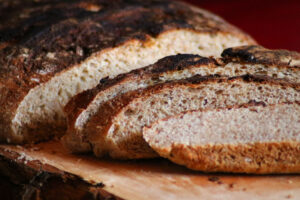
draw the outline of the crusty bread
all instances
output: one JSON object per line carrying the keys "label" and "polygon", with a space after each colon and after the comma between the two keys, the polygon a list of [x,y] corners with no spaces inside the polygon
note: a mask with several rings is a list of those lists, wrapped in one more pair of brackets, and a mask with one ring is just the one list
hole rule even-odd
{"label": "crusty bread", "polygon": [[[150,66],[133,71],[129,73],[120,75],[114,79],[104,79],[97,87],[79,94],[70,101],[64,109],[68,118],[68,128],[67,133],[63,140],[64,145],[73,152],[86,152],[90,150],[90,145],[84,141],[85,133],[85,127],[87,123],[98,111],[102,104],[124,93],[168,81],[173,80],[177,80],[190,77],[197,74],[204,76],[216,74],[224,76],[236,76],[248,74],[265,75],[271,77],[283,79],[290,82],[300,83],[300,68],[286,63],[277,62],[271,63],[262,63],[239,59],[237,62],[236,59],[241,52],[250,54],[250,51],[256,57],[264,58],[264,52],[268,52],[268,55],[280,56],[279,51],[272,51],[259,46],[244,46],[225,50],[223,59],[206,58],[194,55],[180,55],[167,57]],[[292,52],[288,54],[283,51],[285,57],[291,57],[299,54]],[[225,53],[229,51],[232,52],[229,56]],[[260,50],[260,54],[254,53]]]}
{"label": "crusty bread", "polygon": [[143,131],[143,137],[152,148],[161,156],[169,159],[174,162],[192,169],[210,172],[261,173],[300,173],[300,104],[299,103],[292,103],[269,105],[253,104],[230,108],[218,109],[210,109],[188,112],[162,120],[156,122],[149,127],[145,127]]}
{"label": "crusty bread", "polygon": [[168,82],[129,92],[119,96],[101,105],[97,112],[89,121],[86,126],[85,137],[85,141],[89,143],[95,155],[99,157],[108,155],[114,158],[125,159],[150,158],[158,155],[146,144],[142,137],[142,128],[149,125],[155,121],[170,116],[186,111],[207,108],[219,108],[247,103],[253,101],[261,101],[267,104],[271,104],[285,102],[294,102],[300,100],[300,84],[294,84],[283,81],[277,81],[270,78],[262,77],[255,77],[248,75],[229,78],[223,77],[209,77],[195,76],[188,79]]}
{"label": "crusty bread", "polygon": [[143,1],[139,0],[101,1],[88,0],[70,1],[40,1],[17,1],[13,3],[6,3],[0,6],[2,21],[0,26],[0,140],[12,143],[20,143],[31,142],[49,138],[54,135],[60,135],[66,130],[66,119],[64,115],[63,108],[71,97],[87,89],[95,87],[102,78],[115,76],[153,63],[160,58],[173,54],[182,53],[194,53],[206,56],[218,56],[227,47],[255,43],[250,37],[211,13],[193,7],[181,2],[167,0]]}
{"label": "crusty bread", "polygon": [[103,79],[97,87],[83,92],[73,97],[65,107],[64,111],[66,112],[68,123],[68,127],[67,134],[61,139],[66,147],[73,152],[86,152],[91,150],[89,144],[83,141],[85,126],[91,117],[95,114],[102,104],[112,99],[117,96],[125,93],[131,91],[172,80],[176,80],[191,77],[197,74],[205,75],[210,74],[214,74],[223,70],[223,67],[216,65],[216,61],[211,58],[207,58],[196,55],[183,54],[181,55],[165,57],[154,64],[143,68],[134,70],[128,73],[122,74],[113,79]]}

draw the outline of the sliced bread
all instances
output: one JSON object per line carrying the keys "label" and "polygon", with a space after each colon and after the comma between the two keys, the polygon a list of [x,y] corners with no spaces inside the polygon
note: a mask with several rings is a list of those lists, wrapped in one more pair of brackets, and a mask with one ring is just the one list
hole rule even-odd
{"label": "sliced bread", "polygon": [[[66,118],[62,109],[73,96],[83,91],[95,87],[104,77],[110,77],[152,64],[159,59],[166,56],[179,53],[194,53],[206,56],[218,56],[224,48],[246,44],[255,44],[254,40],[220,18],[208,12],[177,1],[165,0],[142,1],[138,0],[124,0],[116,1],[106,0],[98,1],[90,0],[80,1],[34,1],[10,3],[0,5],[1,18],[4,23],[0,25],[0,141],[5,141],[9,143],[28,143],[47,139],[54,135],[61,136],[66,129]],[[7,8],[3,9],[6,4]]]}
{"label": "sliced bread", "polygon": [[286,102],[295,102],[300,100],[300,85],[271,79],[264,77],[257,77],[247,75],[243,76],[229,78],[223,77],[209,77],[195,76],[188,79],[168,82],[151,86],[147,88],[128,92],[102,104],[86,125],[85,136],[85,140],[91,147],[95,155],[99,157],[108,155],[114,158],[125,159],[150,158],[157,155],[144,140],[142,136],[142,129],[155,121],[190,110],[196,110],[206,108],[220,108],[248,103],[253,101],[271,104]]}
{"label": "sliced bread", "polygon": [[151,147],[161,156],[169,159],[174,162],[192,169],[208,172],[224,172],[247,173],[300,173],[300,104],[299,103],[291,103],[270,105],[260,104],[251,104],[229,108],[217,109],[207,109],[183,113],[179,115],[160,120],[149,126],[144,128],[143,133],[144,138]]}
{"label": "sliced bread", "polygon": [[[63,138],[63,142],[66,147],[73,152],[86,152],[91,150],[90,145],[84,141],[86,128],[85,127],[88,122],[99,110],[102,104],[124,93],[168,81],[188,78],[198,74],[204,76],[216,74],[224,76],[236,76],[248,74],[262,75],[266,75],[270,77],[278,78],[295,83],[300,83],[300,68],[296,66],[285,63],[278,62],[264,64],[259,62],[251,63],[253,61],[242,60],[242,56],[237,62],[236,59],[242,52],[262,58],[265,56],[264,52],[278,56],[289,58],[292,57],[295,59],[300,57],[297,53],[291,52],[287,55],[283,49],[281,54],[277,52],[281,51],[272,51],[259,46],[244,46],[225,50],[223,54],[225,55],[223,59],[206,58],[195,55],[180,55],[163,58],[153,65],[133,71],[129,73],[120,75],[113,79],[103,79],[97,87],[83,92],[72,98],[65,108],[65,110],[68,120],[68,128],[67,133]],[[229,51],[232,52],[229,56],[225,53]]]}

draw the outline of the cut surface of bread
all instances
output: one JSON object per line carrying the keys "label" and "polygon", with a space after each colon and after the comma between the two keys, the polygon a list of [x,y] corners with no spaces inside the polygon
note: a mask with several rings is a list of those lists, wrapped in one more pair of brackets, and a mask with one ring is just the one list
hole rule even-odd
{"label": "cut surface of bread", "polygon": [[[179,53],[193,53],[205,56],[218,56],[225,47],[256,43],[250,37],[211,13],[193,7],[181,2],[164,0],[153,1],[123,0],[117,2],[106,0],[102,1],[54,1],[26,3],[11,12],[26,13],[23,18],[18,14],[14,15],[7,12],[2,13],[2,18],[15,23],[7,23],[1,24],[0,29],[1,46],[0,51],[0,140],[12,143],[21,143],[32,142],[46,139],[54,135],[60,135],[66,130],[66,119],[64,115],[63,108],[73,96],[85,90],[95,87],[101,79],[118,75],[153,63],[159,59],[166,56]],[[16,18],[9,19],[12,15]],[[61,9],[67,9],[60,13]],[[11,28],[9,24],[14,24]]]}
{"label": "cut surface of bread", "polygon": [[248,173],[300,173],[300,103],[294,103],[278,104],[272,105],[250,104],[239,107],[216,109],[210,109],[187,112],[182,114],[158,121],[143,130],[143,137],[154,150],[161,156],[169,159],[174,162],[192,169],[208,172],[225,172]]}
{"label": "cut surface of bread", "polygon": [[[257,62],[252,64],[250,61],[243,61],[242,58],[236,61],[237,53],[250,51],[252,54],[254,51],[267,52],[269,56],[272,52],[278,56],[278,51],[271,51],[259,46],[244,46],[231,49],[231,54],[222,59],[205,58],[197,55],[184,55],[170,56],[162,59],[150,66],[133,71],[129,73],[120,75],[113,79],[105,79],[95,88],[83,92],[72,98],[65,108],[65,110],[68,120],[68,128],[67,133],[63,140],[64,145],[73,152],[86,152],[90,150],[90,145],[84,141],[86,126],[88,122],[98,111],[102,104],[124,93],[168,81],[188,78],[197,75],[207,76],[216,74],[230,77],[248,74],[263,75],[284,80],[295,83],[300,83],[300,68],[287,63],[265,64]],[[295,53],[292,51],[290,57]],[[265,55],[262,52],[261,58]],[[254,55],[259,56],[256,52]]]}
{"label": "cut surface of bread", "polygon": [[86,126],[85,136],[85,140],[91,147],[95,155],[99,157],[108,155],[114,158],[125,159],[150,158],[158,155],[148,146],[142,137],[142,129],[157,120],[181,113],[181,112],[206,108],[220,108],[242,104],[254,101],[269,104],[299,101],[300,97],[299,88],[299,84],[294,84],[283,81],[276,81],[269,78],[246,75],[245,76],[229,78],[223,77],[209,77],[195,76],[185,80],[173,81],[148,87],[149,88],[132,91],[119,96],[101,105],[97,112],[89,121]]}

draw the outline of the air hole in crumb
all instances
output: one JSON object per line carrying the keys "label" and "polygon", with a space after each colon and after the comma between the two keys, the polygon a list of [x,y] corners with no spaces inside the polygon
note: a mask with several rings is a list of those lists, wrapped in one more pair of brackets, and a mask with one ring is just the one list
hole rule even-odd
{"label": "air hole in crumb", "polygon": [[126,110],[124,114],[127,116],[131,116],[131,115],[135,114],[135,111],[131,109],[127,109],[129,110]]}
{"label": "air hole in crumb", "polygon": [[62,92],[62,89],[59,89],[58,94],[58,96],[61,96]]}
{"label": "air hole in crumb", "polygon": [[201,88],[188,88],[188,91],[194,93],[198,93],[200,89],[201,91]]}
{"label": "air hole in crumb", "polygon": [[214,93],[219,94],[223,93],[223,90],[219,90]]}
{"label": "air hole in crumb", "polygon": [[80,77],[81,81],[85,82],[86,80],[87,79],[83,76]]}

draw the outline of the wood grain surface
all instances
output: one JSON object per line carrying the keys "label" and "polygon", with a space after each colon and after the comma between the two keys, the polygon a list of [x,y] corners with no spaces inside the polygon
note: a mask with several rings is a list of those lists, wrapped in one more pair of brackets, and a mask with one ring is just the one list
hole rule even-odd
{"label": "wood grain surface", "polygon": [[204,174],[199,172],[195,172],[173,164],[166,160],[162,159],[131,161],[126,161],[100,160],[88,155],[73,155],[66,151],[59,142],[52,141],[52,142],[43,143],[26,148],[19,146],[0,145],[0,155],[5,158],[10,159],[18,165],[25,165],[33,169],[39,169],[43,166],[48,166],[43,168],[44,171],[52,172],[56,170],[79,178],[95,186],[101,185],[104,191],[124,199],[147,199],[151,200],[156,199],[220,199],[224,200],[229,199],[233,200],[248,199],[265,200],[270,199],[300,199],[300,175],[275,175],[261,176],[243,175],[221,174]]}

